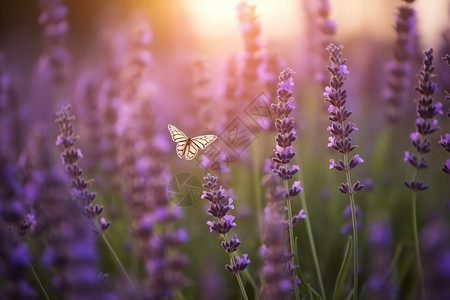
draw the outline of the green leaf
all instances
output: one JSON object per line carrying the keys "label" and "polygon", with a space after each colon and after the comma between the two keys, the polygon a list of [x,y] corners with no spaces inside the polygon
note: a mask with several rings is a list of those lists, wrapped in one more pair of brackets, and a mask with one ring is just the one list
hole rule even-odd
{"label": "green leaf", "polygon": [[351,251],[353,242],[351,235],[348,240],[344,258],[341,265],[336,281],[333,295],[333,299],[339,299],[345,279],[349,266],[350,259],[351,255]]}

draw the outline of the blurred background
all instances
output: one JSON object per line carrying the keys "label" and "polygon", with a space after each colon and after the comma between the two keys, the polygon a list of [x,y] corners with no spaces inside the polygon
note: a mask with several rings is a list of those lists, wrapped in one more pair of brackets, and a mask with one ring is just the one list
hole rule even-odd
{"label": "blurred background", "polygon": [[[345,46],[343,50],[350,72],[346,86],[349,96],[348,106],[354,111],[351,120],[360,128],[353,138],[365,163],[354,171],[354,176],[367,184],[367,189],[358,194],[358,202],[363,213],[361,246],[362,282],[367,290],[378,261],[371,260],[375,252],[384,254],[384,279],[390,276],[400,296],[410,300],[417,291],[410,217],[410,191],[403,186],[403,180],[411,178],[414,168],[403,162],[404,150],[412,151],[409,135],[414,129],[416,93],[414,87],[425,49],[434,48],[438,90],[435,100],[443,101],[445,113],[449,107],[444,91],[450,89],[450,68],[440,58],[450,51],[450,0],[416,0],[412,5],[399,0],[330,0],[328,30],[333,33],[324,37],[317,27],[317,15],[309,13],[327,1],[289,0],[249,0],[256,10],[239,20],[238,0],[22,0],[4,1],[0,2],[0,75],[8,74],[2,86],[14,87],[14,96],[0,102],[1,150],[7,149],[15,160],[20,161],[35,131],[42,131],[51,150],[46,155],[59,164],[60,149],[53,146],[56,138],[55,112],[64,104],[70,103],[76,116],[76,131],[84,157],[80,164],[89,178],[96,178],[92,189],[98,193],[97,201],[105,207],[104,214],[112,223],[107,236],[133,278],[148,278],[136,249],[136,236],[131,233],[133,208],[128,207],[130,193],[125,183],[130,177],[118,166],[124,161],[124,138],[132,137],[131,147],[125,153],[133,152],[137,173],[149,166],[148,160],[164,170],[163,189],[172,175],[187,172],[201,180],[206,171],[200,168],[203,160],[188,162],[177,157],[167,129],[168,122],[174,124],[191,136],[209,133],[221,135],[237,115],[249,124],[254,141],[232,158],[222,179],[235,195],[237,231],[243,243],[241,250],[251,256],[250,274],[260,283],[262,263],[259,253],[261,244],[259,227],[266,190],[261,184],[265,160],[273,154],[275,131],[270,126],[261,131],[244,112],[261,92],[274,102],[277,88],[277,76],[286,66],[296,71],[294,93],[296,108],[293,114],[300,137],[293,146],[298,153],[295,159],[301,170],[299,177],[308,196],[309,211],[327,291],[330,296],[348,236],[340,229],[349,221],[344,212],[349,200],[336,190],[343,177],[328,169],[330,157],[334,157],[327,148],[327,113],[322,94],[330,75],[324,71],[329,62],[324,48],[331,41]],[[180,248],[191,260],[185,272],[194,284],[186,289],[187,299],[208,299],[208,286],[216,289],[212,295],[224,299],[236,299],[239,294],[235,280],[223,270],[228,258],[220,246],[217,236],[208,232],[205,200],[194,205],[182,209],[184,215],[175,225],[186,228],[191,240]],[[448,221],[449,182],[440,169],[447,155],[437,144],[439,137],[449,131],[449,120],[444,114],[439,121],[442,131],[431,138],[433,151],[429,158],[431,168],[423,172],[424,181],[431,185],[418,203],[419,225],[425,237],[435,231],[436,241],[448,239],[448,228],[434,231],[432,221]],[[394,59],[396,16],[400,5],[408,5],[416,10],[416,20],[407,25],[417,29],[404,82],[406,100],[397,112],[401,117],[396,123],[386,120],[386,96]],[[58,28],[55,33],[45,31],[45,3],[66,5],[68,28]],[[296,228],[306,278],[316,286],[314,271],[304,225]],[[102,270],[111,274],[111,283],[121,283],[122,278],[104,246],[99,245]],[[383,252],[370,244],[376,222],[388,228],[389,244]],[[434,260],[435,247],[428,251],[424,262],[437,268],[448,257],[449,249],[444,243],[443,260]],[[214,144],[217,148],[230,150],[220,137]],[[50,51],[55,44],[64,50],[60,56]],[[254,36],[245,36],[250,26],[257,32]],[[49,64],[44,58],[53,56],[57,63]],[[301,208],[300,202],[294,202],[295,212]],[[257,75],[247,73],[253,66]],[[40,256],[38,246],[33,255]]]}

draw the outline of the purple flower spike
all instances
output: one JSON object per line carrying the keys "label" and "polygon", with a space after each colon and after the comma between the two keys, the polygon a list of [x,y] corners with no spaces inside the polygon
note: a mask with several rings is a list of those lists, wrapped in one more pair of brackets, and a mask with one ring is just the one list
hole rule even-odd
{"label": "purple flower spike", "polygon": [[[331,66],[326,67],[332,76],[323,94],[325,97],[325,101],[329,103],[328,111],[330,115],[328,119],[332,122],[326,129],[330,133],[329,142],[327,147],[346,155],[359,146],[352,145],[352,139],[349,135],[358,130],[356,125],[346,120],[352,113],[345,105],[347,101],[347,93],[344,87],[344,81],[348,79],[347,75],[349,72],[346,63],[346,59],[342,58],[341,46],[337,46],[330,44],[327,48],[330,54]],[[355,167],[359,164],[365,162],[357,153],[350,160],[347,165],[341,158],[337,163],[334,159],[330,159],[329,169],[334,169],[340,171],[347,172]],[[350,189],[348,185],[343,183],[339,188],[340,192],[350,194],[360,190],[359,185],[357,189]]]}
{"label": "purple flower spike", "polygon": [[240,259],[239,255],[235,258],[233,252],[236,252],[241,243],[236,234],[228,241],[227,234],[232,228],[236,226],[235,217],[229,214],[230,210],[234,210],[233,199],[231,198],[227,198],[227,191],[221,186],[216,190],[218,178],[210,174],[203,178],[205,182],[203,186],[209,190],[207,191],[203,191],[201,198],[209,201],[208,214],[216,218],[216,221],[207,221],[207,224],[210,228],[210,232],[214,231],[221,235],[224,240],[221,244],[225,251],[229,253],[231,262],[234,263],[231,266],[227,264],[225,267],[229,271],[236,274],[239,273],[247,267],[250,262],[246,253]]}
{"label": "purple flower spike", "polygon": [[[83,176],[83,171],[78,165],[78,159],[83,157],[81,150],[74,147],[75,141],[79,138],[74,135],[74,124],[75,116],[70,114],[71,105],[68,105],[62,108],[57,114],[57,117],[55,121],[59,125],[60,133],[57,138],[56,145],[63,145],[64,149],[61,155],[62,160],[66,167],[66,172],[68,173],[72,189],[72,197],[84,207],[84,213],[87,218],[94,219],[102,213],[104,207],[97,205],[90,204],[95,200],[96,194],[88,190],[89,185],[94,181],[92,180],[86,180]],[[100,229],[102,233],[109,228],[110,223],[103,220]]]}
{"label": "purple flower spike", "polygon": [[[434,73],[435,68],[433,65],[433,49],[431,48],[424,52],[425,56],[421,69],[417,75],[418,81],[418,85],[415,89],[419,94],[417,101],[417,106],[416,110],[417,114],[417,118],[415,123],[416,131],[410,134],[411,143],[419,154],[418,156],[411,154],[407,151],[405,151],[405,162],[408,162],[417,170],[428,168],[428,163],[425,154],[431,152],[431,144],[427,136],[438,130],[438,121],[434,118],[442,112],[442,104],[434,101],[433,94],[437,92],[438,88],[434,81],[436,77]],[[417,179],[417,171],[412,180],[404,182],[406,187],[414,191],[424,191],[428,186]],[[445,144],[445,140],[441,138],[440,143]]]}

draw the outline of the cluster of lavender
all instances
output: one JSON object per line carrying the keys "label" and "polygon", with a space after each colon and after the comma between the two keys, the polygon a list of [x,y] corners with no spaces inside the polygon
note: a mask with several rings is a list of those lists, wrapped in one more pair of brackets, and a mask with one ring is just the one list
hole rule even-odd
{"label": "cluster of lavender", "polygon": [[208,190],[203,191],[201,198],[209,201],[210,206],[208,209],[208,214],[218,219],[217,221],[208,221],[207,224],[210,228],[210,232],[215,231],[222,236],[224,240],[221,244],[225,251],[230,254],[230,261],[231,265],[226,264],[225,268],[232,273],[237,274],[245,270],[250,263],[248,258],[248,254],[243,254],[242,257],[234,255],[241,243],[236,234],[230,239],[228,238],[227,234],[236,224],[234,221],[235,217],[229,214],[228,213],[230,209],[234,209],[232,197],[227,199],[226,190],[221,186],[217,189],[218,178],[208,173],[208,174],[204,179],[205,183],[203,187]]}
{"label": "cluster of lavender", "polygon": [[[439,143],[445,150],[445,151],[450,152],[450,133],[445,133],[444,139],[441,135]],[[442,168],[442,171],[450,175],[450,159],[447,159],[445,163]],[[450,67],[450,56],[448,53],[446,56],[442,58],[443,60],[447,61],[447,63]],[[445,99],[449,101],[450,103],[450,94],[447,90]],[[447,117],[450,118],[450,107],[446,114]]]}
{"label": "cluster of lavender", "polygon": [[416,131],[410,134],[411,141],[413,146],[420,155],[420,158],[406,150],[405,152],[404,160],[412,165],[416,169],[413,179],[404,182],[407,188],[411,189],[413,191],[421,191],[426,189],[429,187],[418,179],[417,176],[418,171],[422,169],[428,168],[428,163],[424,155],[431,151],[430,141],[426,137],[439,129],[437,119],[434,117],[439,114],[443,114],[442,107],[442,103],[438,102],[434,102],[433,96],[438,90],[437,84],[434,81],[436,77],[434,73],[435,68],[432,64],[433,60],[433,49],[431,48],[424,52],[425,56],[422,67],[417,75],[418,81],[418,85],[416,88],[420,95],[417,101],[417,118],[415,123]]}
{"label": "cluster of lavender", "polygon": [[[294,164],[290,169],[288,165],[296,153],[293,149],[292,143],[297,139],[297,134],[294,125],[295,119],[288,117],[295,107],[293,100],[293,93],[290,88],[294,85],[293,80],[294,71],[288,68],[287,68],[280,73],[277,94],[277,98],[278,102],[271,105],[271,112],[276,116],[275,125],[278,132],[276,138],[276,146],[272,160],[277,165],[273,172],[277,173],[282,180],[290,180],[299,170],[299,166]],[[300,189],[293,186],[289,194],[289,198],[297,195],[300,191]],[[299,187],[299,182],[296,182],[295,186]]]}
{"label": "cluster of lavender", "polygon": [[[327,66],[327,70],[331,73],[331,78],[329,84],[325,89],[324,95],[326,100],[329,104],[328,111],[330,115],[328,119],[333,123],[326,128],[330,135],[329,140],[328,147],[346,156],[359,146],[352,144],[352,139],[349,135],[354,131],[358,131],[356,125],[350,122],[346,122],[348,118],[352,113],[345,105],[347,101],[347,93],[343,86],[349,72],[346,65],[346,59],[342,59],[342,46],[337,46],[330,44],[327,48],[330,54],[331,66]],[[348,172],[359,164],[365,161],[357,154],[348,161],[339,159],[337,163],[331,158],[329,169],[335,169],[339,171]],[[342,193],[349,194],[353,194],[363,189],[364,185],[358,181],[351,186],[351,182],[342,183],[339,189]]]}
{"label": "cluster of lavender", "polygon": [[272,171],[274,164],[271,160],[267,160],[265,167],[266,175],[263,179],[263,184],[266,188],[266,195],[267,203],[264,210],[262,230],[262,240],[261,255],[264,264],[263,269],[265,284],[262,289],[261,296],[265,299],[288,299],[293,289],[292,276],[291,272],[293,271],[291,259],[292,255],[289,250],[286,232],[289,225],[286,219],[284,201],[286,193],[285,189],[279,184],[279,178]]}
{"label": "cluster of lavender", "polygon": [[[93,205],[92,202],[95,200],[96,194],[88,190],[89,185],[94,181],[92,180],[85,180],[83,176],[83,171],[78,165],[78,159],[82,157],[81,150],[74,147],[78,137],[74,135],[74,129],[73,122],[75,118],[70,112],[71,106],[67,105],[58,112],[55,122],[59,124],[60,133],[57,138],[56,145],[63,145],[64,149],[61,155],[62,162],[66,165],[66,171],[69,176],[71,184],[73,198],[82,205],[86,217],[90,219],[94,219],[102,213],[104,207],[97,204]],[[106,222],[104,218],[101,218],[101,228],[97,228],[101,233],[108,229],[111,223],[110,222]]]}
{"label": "cluster of lavender", "polygon": [[60,84],[66,80],[68,75],[68,68],[71,60],[70,55],[66,47],[67,39],[67,34],[69,30],[69,24],[67,20],[68,9],[64,4],[64,0],[40,0],[41,9],[42,11],[37,22],[44,27],[45,54],[42,58],[42,69],[48,71],[49,79],[56,84]]}
{"label": "cluster of lavender", "polygon": [[121,98],[130,111],[125,112],[119,111],[119,141],[120,145],[119,158],[121,162],[123,180],[126,184],[126,198],[131,217],[131,226],[132,234],[136,237],[138,250],[145,263],[146,276],[143,293],[146,298],[153,299],[173,298],[175,290],[187,286],[190,282],[181,272],[188,262],[187,257],[179,253],[178,248],[189,239],[185,228],[174,228],[174,222],[183,216],[180,207],[172,206],[167,196],[167,183],[170,179],[167,166],[164,162],[164,151],[158,141],[155,126],[156,122],[148,122],[149,118],[157,118],[151,102],[149,86],[149,65],[151,61],[151,54],[148,48],[151,38],[150,28],[147,22],[137,19],[129,37],[130,46],[125,64],[121,70],[122,83],[126,88],[122,91]]}
{"label": "cluster of lavender", "polygon": [[28,250],[27,244],[22,240],[21,235],[23,230],[21,223],[27,210],[23,202],[24,192],[22,187],[17,178],[17,173],[16,166],[5,157],[3,157],[3,152],[0,152],[0,197],[1,201],[0,210],[0,242],[2,246],[0,248],[0,274],[3,279],[0,288],[2,297],[9,299],[26,299],[36,297],[36,292],[27,282],[27,277],[28,267],[32,260]]}
{"label": "cluster of lavender", "polygon": [[406,100],[408,88],[411,86],[411,65],[410,61],[414,53],[414,42],[416,35],[416,11],[411,7],[406,5],[402,5],[398,8],[398,12],[395,19],[395,24],[396,38],[393,50],[394,59],[387,66],[389,74],[387,83],[388,88],[383,91],[387,104],[387,117],[390,122],[398,122],[401,117],[401,107]]}
{"label": "cluster of lavender", "polygon": [[[188,261],[187,257],[178,253],[177,249],[189,239],[185,228],[174,228],[174,222],[183,216],[180,207],[172,206],[167,196],[167,183],[170,179],[161,153],[153,144],[155,130],[151,122],[146,122],[147,118],[152,115],[149,103],[143,101],[139,107],[143,115],[136,115],[134,131],[128,131],[121,137],[123,178],[126,184],[126,202],[130,212],[132,233],[136,238],[138,251],[144,260],[147,274],[143,294],[150,299],[172,298],[175,289],[187,286],[190,282],[180,273]],[[146,136],[148,140],[143,145],[140,136]]]}

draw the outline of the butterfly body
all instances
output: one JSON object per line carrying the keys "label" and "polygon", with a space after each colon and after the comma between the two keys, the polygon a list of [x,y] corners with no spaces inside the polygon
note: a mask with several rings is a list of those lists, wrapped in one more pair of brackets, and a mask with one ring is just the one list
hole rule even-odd
{"label": "butterfly body", "polygon": [[168,128],[170,133],[173,141],[177,143],[176,148],[177,155],[181,158],[185,158],[187,160],[192,160],[197,155],[199,150],[204,149],[218,138],[214,135],[204,135],[198,136],[191,138],[187,137],[182,131],[175,126],[169,123]]}

